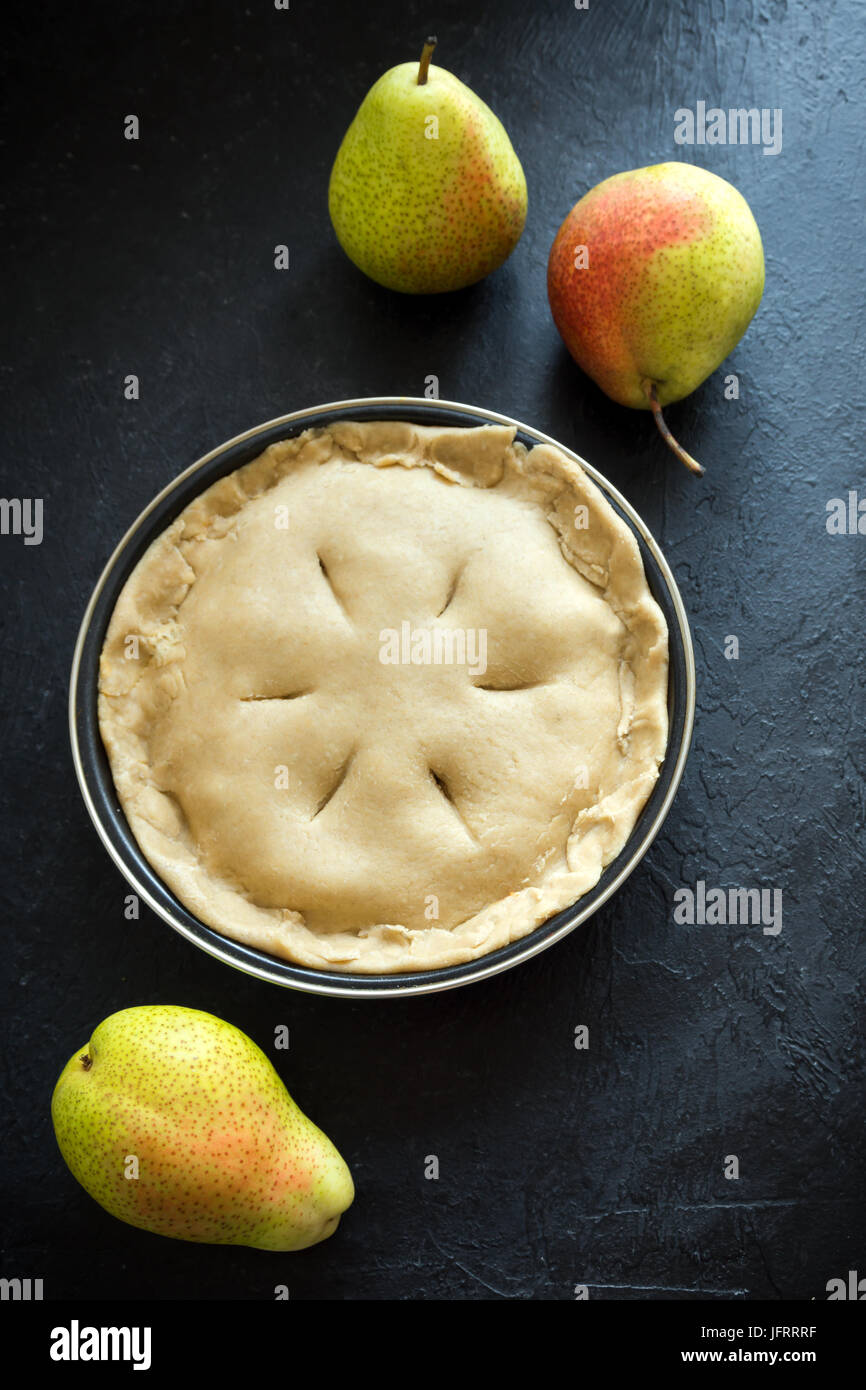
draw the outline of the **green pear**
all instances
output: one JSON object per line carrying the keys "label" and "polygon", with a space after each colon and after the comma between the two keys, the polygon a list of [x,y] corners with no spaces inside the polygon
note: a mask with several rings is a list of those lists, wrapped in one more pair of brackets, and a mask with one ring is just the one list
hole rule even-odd
{"label": "green pear", "polygon": [[110,1213],[133,1226],[183,1240],[285,1251],[305,1248],[331,1235],[355,1195],[350,1172],[334,1145],[296,1106],[268,1058],[241,1030],[210,1014],[182,1007],[153,1005],[129,1008],[112,1015],[97,1027],[89,1043],[72,1057],[59,1078],[52,1099],[52,1118],[61,1154],[78,1182]]}
{"label": "green pear", "polygon": [[678,161],[629,171],[604,180],[578,201],[557,232],[548,262],[548,294],[554,321],[574,359],[613,400],[634,408],[652,410],[663,437],[694,472],[703,470],[671,437],[660,408],[690,394],[725,358],[741,338],[761,302],[764,284],[764,260],[760,232],[746,200],[731,184],[709,171]]}
{"label": "green pear", "polygon": [[527,193],[524,172],[501,123],[481,99],[447,70],[429,64],[436,40],[431,38],[425,46],[420,63],[404,63],[389,70],[372,86],[341,143],[329,181],[329,213],[340,244],[356,266],[381,285],[407,293],[438,293],[458,289],[478,281],[502,264],[517,244],[526,219]]}

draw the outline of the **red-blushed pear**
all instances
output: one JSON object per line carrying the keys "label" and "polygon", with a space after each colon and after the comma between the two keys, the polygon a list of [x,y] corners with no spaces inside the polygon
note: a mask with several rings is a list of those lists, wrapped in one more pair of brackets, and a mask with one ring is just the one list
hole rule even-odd
{"label": "red-blushed pear", "polygon": [[69,1060],[57,1083],[52,1100],[52,1118],[61,1154],[78,1182],[111,1214],[134,1226],[182,1240],[284,1251],[303,1249],[331,1235],[355,1195],[351,1175],[335,1146],[296,1106],[268,1058],[241,1030],[209,1014],[177,1006],[132,1007],[112,1015],[97,1027],[89,1043]]}
{"label": "red-blushed pear", "polygon": [[404,293],[441,293],[476,283],[503,263],[517,244],[526,219],[527,193],[523,170],[503,126],[485,103],[451,73],[429,62],[437,39],[426,42],[420,63],[404,63],[389,70],[374,84],[355,115],[336,156],[329,184],[329,213],[340,244],[354,264],[376,282]]}
{"label": "red-blushed pear", "polygon": [[594,187],[574,206],[557,233],[548,262],[548,294],[554,321],[571,355],[611,399],[629,407],[651,410],[666,442],[695,473],[704,471],[672,437],[661,408],[688,395],[713,372],[739,341],[759,306],[764,286],[764,262],[761,236],[749,206],[737,189],[713,173],[687,163],[666,163],[617,174]]}

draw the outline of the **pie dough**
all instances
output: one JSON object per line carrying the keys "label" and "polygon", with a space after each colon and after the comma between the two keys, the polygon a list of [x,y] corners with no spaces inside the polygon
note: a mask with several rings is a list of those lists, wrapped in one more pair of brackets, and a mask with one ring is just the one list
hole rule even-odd
{"label": "pie dough", "polygon": [[634,536],[579,465],[551,445],[523,448],[511,427],[437,428],[396,422],[339,424],[269,446],[261,456],[208,488],[155,540],[132,572],[113,611],[100,660],[99,721],[121,806],[145,857],[191,913],[226,936],[307,967],[365,973],[416,971],[466,962],[520,938],[589,891],[625,844],[657,778],[667,741],[668,629],[650,593]]}

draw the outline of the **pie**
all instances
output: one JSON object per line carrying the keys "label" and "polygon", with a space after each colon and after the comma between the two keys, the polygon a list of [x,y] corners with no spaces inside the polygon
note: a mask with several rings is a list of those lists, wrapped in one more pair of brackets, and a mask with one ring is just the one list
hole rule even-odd
{"label": "pie", "polygon": [[657,778],[667,741],[668,629],[650,592],[634,535],[580,466],[553,446],[523,447],[511,427],[439,428],[391,421],[333,424],[278,443],[201,493],[151,545],[129,577],[112,614],[101,657],[98,716],[120,803],[143,854],[176,896],[198,919],[230,938],[306,967],[365,974],[416,971],[467,962],[516,940],[587,893],[626,843]]}

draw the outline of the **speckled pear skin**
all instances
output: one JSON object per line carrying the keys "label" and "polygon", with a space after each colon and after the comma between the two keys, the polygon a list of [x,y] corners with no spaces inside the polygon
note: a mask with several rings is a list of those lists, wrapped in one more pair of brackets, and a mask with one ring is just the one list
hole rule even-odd
{"label": "speckled pear skin", "polygon": [[[760,233],[746,200],[730,183],[699,167],[682,162],[661,164],[618,174],[597,185],[576,204],[559,229],[548,260],[548,294],[554,321],[574,359],[614,401],[634,408],[650,409],[643,382],[653,381],[661,406],[688,396],[719,365],[739,341],[760,304],[764,283],[764,260]],[[575,256],[579,247],[587,247],[588,268],[576,269]]]}
{"label": "speckled pear skin", "polygon": [[[523,170],[503,126],[485,103],[448,71],[431,64],[426,84],[418,85],[418,61],[390,68],[371,88],[344,137],[332,170],[329,189],[329,211],[339,242],[354,264],[381,285],[406,293],[440,293],[465,287],[485,277],[504,262],[519,241],[527,213],[527,190]],[[438,119],[438,140],[426,137],[431,115]]]}
{"label": "speckled pear skin", "polygon": [[[60,1151],[76,1179],[109,1213],[134,1226],[182,1240],[284,1251],[303,1249],[331,1235],[355,1195],[350,1172],[334,1145],[296,1106],[267,1057],[241,1030],[211,1015],[183,1007],[154,1005],[130,1008],[112,1015],[97,1027],[89,1043],[72,1057],[57,1082],[52,1101],[52,1117]],[[139,1177],[124,1177],[129,1156],[138,1157]]]}

